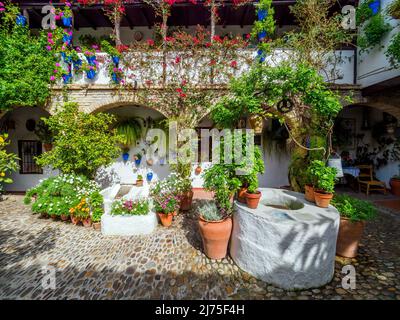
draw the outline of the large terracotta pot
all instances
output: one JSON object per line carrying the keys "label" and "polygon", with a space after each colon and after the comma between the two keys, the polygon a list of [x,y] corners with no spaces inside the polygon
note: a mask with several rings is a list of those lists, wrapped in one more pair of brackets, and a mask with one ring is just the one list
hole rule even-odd
{"label": "large terracotta pot", "polygon": [[399,196],[400,196],[400,179],[398,179],[392,178],[390,181],[391,191],[394,195]]}
{"label": "large terracotta pot", "polygon": [[190,210],[192,206],[193,194],[194,194],[192,190],[191,190],[187,192],[182,194],[181,196],[182,196],[180,204],[180,209],[184,211]]}
{"label": "large terracotta pot", "polygon": [[200,215],[199,221],[199,225],[200,233],[202,238],[204,251],[207,256],[212,259],[222,259],[226,257],[228,245],[230,238],[232,230],[232,218],[230,217],[220,221],[211,222],[204,220]]}
{"label": "large terracotta pot", "polygon": [[307,185],[305,185],[305,198],[307,201],[315,203],[315,197],[314,190],[313,186]]}
{"label": "large terracotta pot", "polygon": [[174,213],[170,213],[166,214],[162,213],[158,213],[159,219],[160,217],[161,222],[164,227],[168,227],[171,226]]}
{"label": "large terracotta pot", "polygon": [[326,193],[322,191],[316,190],[314,190],[315,200],[317,206],[322,208],[326,208],[329,207],[330,201],[332,200],[333,196],[333,194],[331,193]]}
{"label": "large terracotta pot", "polygon": [[51,143],[44,143],[43,145],[45,152],[48,152],[52,150],[53,146]]}
{"label": "large terracotta pot", "polygon": [[338,237],[337,242],[337,247],[336,251],[337,255],[349,258],[353,258],[357,256],[357,254],[359,243],[362,237],[365,226],[365,221],[351,222],[349,219],[341,217]]}
{"label": "large terracotta pot", "polygon": [[253,194],[246,191],[245,194],[247,206],[252,209],[256,209],[258,206],[261,196],[261,192],[257,191],[257,193]]}
{"label": "large terracotta pot", "polygon": [[244,203],[246,203],[246,199],[245,195],[247,191],[247,187],[241,187],[238,192],[237,198],[239,202]]}

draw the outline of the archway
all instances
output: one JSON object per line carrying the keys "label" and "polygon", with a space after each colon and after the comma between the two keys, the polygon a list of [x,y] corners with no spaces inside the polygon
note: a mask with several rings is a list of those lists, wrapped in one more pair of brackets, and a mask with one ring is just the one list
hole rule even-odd
{"label": "archway", "polygon": [[[348,106],[341,111],[336,120],[333,137],[333,145],[339,155],[346,159],[343,162],[345,167],[354,167],[358,165],[373,165],[375,175],[377,179],[384,182],[389,186],[390,177],[399,174],[400,154],[400,128],[398,128],[398,121],[400,113],[393,112],[397,109],[389,108],[384,108],[381,104],[379,108],[374,105],[357,104]],[[353,176],[357,176],[357,171],[351,171]]]}
{"label": "archway", "polygon": [[13,183],[4,185],[6,191],[11,192],[23,192],[33,187],[38,184],[40,180],[44,179],[56,173],[48,168],[42,168],[36,164],[35,157],[45,152],[43,141],[41,135],[38,131],[40,126],[40,120],[41,118],[50,116],[49,112],[39,107],[20,107],[8,111],[0,118],[0,133],[8,133],[10,144],[7,150],[18,155],[20,159],[19,163],[20,167],[19,171],[12,173],[11,177]]}

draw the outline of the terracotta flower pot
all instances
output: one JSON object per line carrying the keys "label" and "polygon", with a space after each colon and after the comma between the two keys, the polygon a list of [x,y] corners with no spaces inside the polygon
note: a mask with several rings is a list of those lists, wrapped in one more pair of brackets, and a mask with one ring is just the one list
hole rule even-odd
{"label": "terracotta flower pot", "polygon": [[254,194],[252,193],[248,193],[246,190],[245,194],[246,202],[248,207],[252,209],[256,209],[258,206],[261,196],[261,192],[257,191],[258,192]]}
{"label": "terracotta flower pot", "polygon": [[158,213],[158,215],[160,218],[161,222],[164,227],[168,227],[171,226],[174,213],[170,213],[166,214],[162,213]]}
{"label": "terracotta flower pot", "polygon": [[44,142],[43,147],[46,153],[47,152],[48,152],[52,150],[53,146],[51,143],[45,143]]}
{"label": "terracotta flower pot", "polygon": [[198,175],[202,172],[202,167],[199,165],[198,165],[195,170],[195,174]]}
{"label": "terracotta flower pot", "polygon": [[72,224],[76,225],[80,222],[80,218],[76,217],[71,214],[70,216]]}
{"label": "terracotta flower pot", "polygon": [[147,159],[146,162],[148,166],[152,166],[154,164],[154,160],[152,159]]}
{"label": "terracotta flower pot", "polygon": [[227,250],[232,230],[232,218],[230,217],[220,221],[209,222],[200,217],[199,220],[199,225],[200,233],[202,238],[203,246],[204,251],[207,256],[212,259],[223,259],[227,254]]}
{"label": "terracotta flower pot", "polygon": [[136,183],[137,188],[138,187],[142,187],[143,185],[143,180],[137,180]]}
{"label": "terracotta flower pot", "polygon": [[326,208],[329,207],[330,201],[332,200],[333,196],[333,194],[331,193],[326,193],[322,191],[318,190],[314,190],[315,200],[317,206],[322,208]]}
{"label": "terracotta flower pot", "polygon": [[89,218],[83,219],[82,218],[82,223],[84,227],[88,227],[87,228],[92,226],[92,222],[90,216]]}
{"label": "terracotta flower pot", "polygon": [[93,229],[100,231],[101,229],[101,222],[94,222],[92,223]]}
{"label": "terracotta flower pot", "polygon": [[180,209],[184,211],[190,210],[192,206],[193,194],[194,194],[192,190],[191,190],[187,192],[182,194],[182,198],[180,204]]}
{"label": "terracotta flower pot", "polygon": [[400,196],[400,179],[396,179],[392,178],[390,181],[391,191],[394,195],[399,196]]}
{"label": "terracotta flower pot", "polygon": [[241,187],[238,192],[237,196],[237,200],[242,203],[246,204],[246,199],[245,195],[247,191],[247,187]]}
{"label": "terracotta flower pot", "polygon": [[305,198],[307,201],[315,203],[315,195],[313,186],[307,185],[305,185]]}
{"label": "terracotta flower pot", "polygon": [[49,217],[50,216],[46,213],[40,213],[40,217],[44,219],[48,219]]}
{"label": "terracotta flower pot", "polygon": [[339,230],[337,242],[337,246],[336,253],[340,256],[349,258],[353,258],[357,256],[358,247],[364,231],[365,225],[365,221],[351,222],[348,218],[341,217]]}
{"label": "terracotta flower pot", "polygon": [[63,214],[60,216],[62,221],[68,221],[69,219],[69,215],[65,214]]}
{"label": "terracotta flower pot", "polygon": [[55,214],[51,214],[50,216],[53,220],[57,220],[58,218],[59,217]]}

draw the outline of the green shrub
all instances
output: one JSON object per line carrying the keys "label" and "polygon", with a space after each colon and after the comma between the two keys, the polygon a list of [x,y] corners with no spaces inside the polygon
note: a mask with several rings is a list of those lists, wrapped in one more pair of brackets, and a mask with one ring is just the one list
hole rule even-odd
{"label": "green shrub", "polygon": [[328,193],[334,193],[335,181],[337,172],[335,168],[328,167],[325,162],[318,160],[313,160],[310,165],[309,170],[314,186],[317,190],[321,190]]}
{"label": "green shrub", "polygon": [[[27,191],[24,202],[27,205],[31,204],[33,213],[45,213],[51,215],[70,215],[70,209],[78,206],[84,198],[90,208],[92,213],[96,212],[96,216],[101,215],[103,210],[103,201],[102,197],[99,193],[99,188],[95,182],[89,180],[83,176],[78,176],[71,174],[63,174],[56,177],[51,177],[42,181],[35,187]],[[34,202],[32,203],[32,198],[35,198]]]}
{"label": "green shrub", "polygon": [[98,168],[109,164],[120,155],[121,150],[118,146],[119,138],[110,128],[115,119],[112,115],[104,113],[88,114],[79,111],[77,103],[65,103],[61,111],[43,121],[54,134],[54,146],[52,150],[43,154],[37,158],[37,163],[42,166],[50,166],[66,174],[73,173],[77,175],[83,175],[89,178],[93,178]]}
{"label": "green shrub", "polygon": [[19,166],[17,161],[19,159],[16,154],[12,153],[8,153],[6,150],[6,146],[9,145],[9,141],[7,141],[8,136],[7,134],[1,135],[0,133],[0,196],[3,189],[3,184],[6,183],[8,184],[14,182],[8,175],[17,170],[18,170]]}
{"label": "green shrub", "polygon": [[371,220],[375,218],[377,214],[377,210],[375,206],[369,202],[361,200],[345,195],[335,195],[332,201],[332,205],[336,207],[340,214],[342,216],[349,219],[353,222],[360,221],[364,221]]}
{"label": "green shrub", "polygon": [[384,16],[380,12],[368,20],[363,28],[363,32],[361,36],[358,37],[357,43],[361,50],[361,51],[369,50],[367,49],[372,48],[381,43],[383,36],[391,30],[391,26],[385,20]]}
{"label": "green shrub", "polygon": [[208,201],[208,202],[200,207],[199,207],[198,211],[200,215],[204,220],[209,221],[219,221],[223,219],[224,218],[220,211],[218,209],[214,201]]}
{"label": "green shrub", "polygon": [[148,214],[150,210],[149,205],[149,201],[147,200],[118,200],[114,202],[112,206],[111,215],[146,215]]}

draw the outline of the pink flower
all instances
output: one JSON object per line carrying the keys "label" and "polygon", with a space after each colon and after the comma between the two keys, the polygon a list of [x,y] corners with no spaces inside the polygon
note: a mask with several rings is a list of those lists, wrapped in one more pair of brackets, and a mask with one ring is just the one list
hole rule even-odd
{"label": "pink flower", "polygon": [[4,7],[0,7],[0,12],[6,11],[5,10],[5,8]]}
{"label": "pink flower", "polygon": [[232,68],[237,68],[237,61],[232,61],[230,65],[231,65]]}
{"label": "pink flower", "polygon": [[154,40],[150,39],[149,40],[148,38],[147,43],[149,46],[154,46]]}
{"label": "pink flower", "polygon": [[49,33],[47,34],[48,38],[52,38],[53,34],[51,33]]}
{"label": "pink flower", "polygon": [[46,45],[46,50],[49,51],[53,50],[52,49],[52,47],[48,45],[47,47]]}
{"label": "pink flower", "polygon": [[59,71],[55,69],[54,68],[53,73],[57,73]]}
{"label": "pink flower", "polygon": [[55,63],[56,67],[60,67],[60,63],[56,63],[56,65]]}
{"label": "pink flower", "polygon": [[55,76],[51,76],[50,79],[50,81],[55,81]]}

